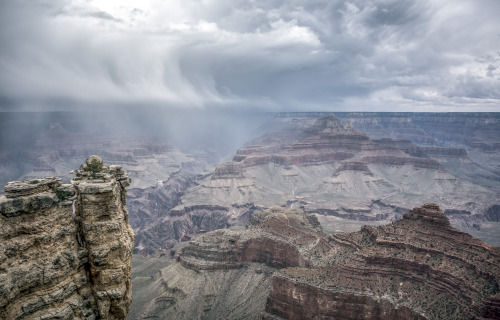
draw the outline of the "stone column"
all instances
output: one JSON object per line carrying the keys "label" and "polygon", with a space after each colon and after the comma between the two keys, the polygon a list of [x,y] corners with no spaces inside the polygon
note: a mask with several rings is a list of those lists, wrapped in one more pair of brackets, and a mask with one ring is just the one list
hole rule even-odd
{"label": "stone column", "polygon": [[92,292],[97,303],[100,319],[125,319],[132,299],[131,276],[131,266],[134,241],[134,233],[129,223],[129,216],[126,207],[126,189],[130,184],[130,178],[122,171],[120,166],[103,166],[101,157],[91,156],[81,168],[75,171],[76,177],[70,182],[76,187],[78,200],[76,210],[76,217],[79,227],[79,234],[88,251],[88,262],[85,267],[92,286]]}

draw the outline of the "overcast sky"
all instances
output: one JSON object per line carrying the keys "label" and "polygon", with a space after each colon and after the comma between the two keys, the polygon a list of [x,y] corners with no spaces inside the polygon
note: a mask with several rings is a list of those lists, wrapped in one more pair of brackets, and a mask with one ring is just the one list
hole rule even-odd
{"label": "overcast sky", "polygon": [[52,0],[0,0],[0,110],[71,108],[77,106],[127,105],[196,108],[250,108],[273,111],[359,111],[500,111],[500,1],[496,0],[352,0],[348,1],[326,0],[142,0],[138,1],[82,0],[74,1]]}

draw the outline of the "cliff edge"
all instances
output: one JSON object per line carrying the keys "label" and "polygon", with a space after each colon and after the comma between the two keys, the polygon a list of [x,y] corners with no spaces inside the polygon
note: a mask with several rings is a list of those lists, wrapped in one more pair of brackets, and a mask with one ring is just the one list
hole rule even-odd
{"label": "cliff edge", "polygon": [[131,301],[131,267],[134,233],[129,224],[128,212],[126,208],[126,189],[130,184],[130,179],[120,166],[104,166],[100,157],[92,156],[77,170],[73,171],[77,176],[68,184],[61,184],[58,177],[9,182],[5,188],[5,194],[0,196],[0,319],[126,319]]}

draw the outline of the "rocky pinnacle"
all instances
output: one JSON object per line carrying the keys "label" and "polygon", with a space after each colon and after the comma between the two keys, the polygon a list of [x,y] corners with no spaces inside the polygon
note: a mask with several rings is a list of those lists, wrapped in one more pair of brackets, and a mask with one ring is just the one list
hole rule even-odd
{"label": "rocky pinnacle", "polygon": [[134,234],[129,224],[126,203],[126,190],[131,181],[119,166],[104,166],[100,157],[92,156],[75,172],[76,176],[69,184],[61,184],[58,178],[48,178],[11,182],[5,188],[6,194],[0,197],[0,319],[126,319],[131,301],[131,264],[134,241]]}

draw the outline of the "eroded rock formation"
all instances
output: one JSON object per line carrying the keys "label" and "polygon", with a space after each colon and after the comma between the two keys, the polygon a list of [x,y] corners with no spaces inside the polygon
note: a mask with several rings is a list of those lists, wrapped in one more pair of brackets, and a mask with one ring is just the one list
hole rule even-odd
{"label": "eroded rock formation", "polygon": [[[149,225],[138,228],[138,252],[156,255],[162,254],[180,240],[188,240],[198,233],[232,225],[243,225],[255,208],[270,208],[276,206],[299,208],[311,214],[320,214],[326,230],[351,231],[346,225],[354,221],[368,221],[373,224],[387,223],[400,218],[402,213],[425,202],[438,202],[453,225],[469,232],[475,226],[489,232],[473,233],[489,243],[499,244],[498,236],[485,236],[495,233],[495,227],[488,222],[498,221],[497,209],[500,189],[498,170],[499,152],[478,149],[463,141],[463,131],[474,135],[474,141],[494,142],[500,132],[499,115],[487,114],[390,114],[342,113],[336,114],[343,122],[329,113],[280,114],[263,128],[263,136],[249,142],[238,150],[230,162],[219,164],[215,169],[192,178],[189,183],[183,183],[183,194],[175,194],[176,204],[170,205],[161,200],[141,201],[148,209],[139,208],[131,212],[159,212],[155,215],[145,215]],[[162,186],[151,190],[151,196],[155,198],[154,192],[161,196],[167,192]],[[177,185],[179,180],[173,176],[165,185]],[[344,220],[347,224],[337,224],[338,218]],[[441,135],[450,130],[449,135]]]}
{"label": "eroded rock formation", "polygon": [[360,232],[330,236],[329,240],[337,242],[340,247],[345,246],[356,249],[341,262],[316,268],[284,268],[273,277],[266,312],[288,319],[299,319],[305,314],[313,318],[329,317],[371,319],[445,319],[498,318],[500,311],[498,303],[500,296],[498,285],[500,281],[500,250],[484,243],[465,233],[451,227],[447,218],[437,205],[428,204],[404,214],[403,219],[388,225],[377,227],[364,227]]}
{"label": "eroded rock formation", "polygon": [[0,195],[0,319],[126,319],[131,301],[131,264],[134,241],[134,234],[129,224],[126,203],[126,189],[131,181],[119,166],[103,166],[101,158],[92,155],[76,172],[76,177],[68,184],[61,184],[59,178],[48,178],[11,182],[5,188],[5,195]]}
{"label": "eroded rock formation", "polygon": [[[280,130],[267,133],[238,150],[232,161],[218,165],[213,174],[197,179],[194,186],[188,188],[179,200],[179,205],[170,211],[187,214],[187,208],[193,208],[190,214],[195,213],[197,207],[207,209],[210,205],[225,209],[227,220],[233,219],[245,223],[247,211],[238,209],[247,204],[262,208],[277,206],[300,208],[309,213],[317,213],[353,220],[390,222],[400,218],[402,213],[424,202],[439,202],[446,212],[453,213],[450,217],[454,225],[467,227],[486,220],[486,211],[498,202],[498,192],[457,177],[462,175],[474,166],[465,149],[417,145],[408,140],[394,140],[389,138],[372,140],[366,135],[358,131],[348,122],[344,124],[332,114],[319,119],[304,119],[290,120]],[[483,176],[483,171],[472,171],[476,176]],[[224,215],[224,210],[218,210],[216,214]]]}
{"label": "eroded rock formation", "polygon": [[[450,226],[448,218],[436,204],[427,204],[404,214],[401,220],[382,226],[365,226],[358,232],[329,235],[322,234],[318,221],[298,210],[277,208],[254,214],[247,228],[242,231],[219,230],[200,236],[182,249],[177,257],[181,266],[201,272],[224,270],[244,269],[256,262],[261,263],[276,270],[270,279],[270,289],[265,310],[255,310],[265,319],[319,319],[328,318],[351,319],[469,319],[473,318],[496,319],[500,316],[500,250]],[[195,299],[185,292],[184,298],[177,296],[172,306],[184,299]]]}
{"label": "eroded rock formation", "polygon": [[208,270],[242,268],[244,262],[260,262],[272,267],[309,266],[313,264],[315,260],[309,257],[308,252],[311,247],[324,245],[321,239],[322,231],[320,225],[315,216],[306,215],[303,211],[291,209],[287,210],[279,207],[267,211],[254,213],[246,230],[237,232],[226,229],[219,230],[202,235],[183,248],[178,258],[182,265],[189,268],[199,270]]}

